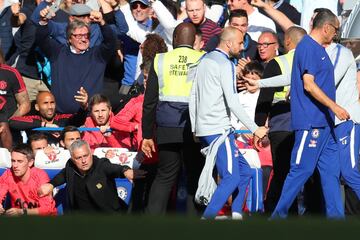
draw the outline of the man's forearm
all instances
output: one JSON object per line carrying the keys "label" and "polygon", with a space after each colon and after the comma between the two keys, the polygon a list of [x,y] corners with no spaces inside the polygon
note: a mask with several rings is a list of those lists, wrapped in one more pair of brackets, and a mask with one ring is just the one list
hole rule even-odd
{"label": "man's forearm", "polygon": [[284,74],[282,75],[278,75],[273,77],[262,79],[259,82],[259,86],[260,88],[277,87],[281,87],[290,85],[291,81],[291,77],[290,74]]}
{"label": "man's forearm", "polygon": [[304,85],[305,90],[314,98],[323,105],[327,107],[332,110],[336,104],[336,103],[327,96],[318,86],[315,82],[312,81],[305,84]]}

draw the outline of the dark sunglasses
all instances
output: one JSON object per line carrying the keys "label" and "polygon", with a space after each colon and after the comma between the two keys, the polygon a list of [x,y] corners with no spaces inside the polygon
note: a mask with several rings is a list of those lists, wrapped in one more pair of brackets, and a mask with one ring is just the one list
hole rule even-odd
{"label": "dark sunglasses", "polygon": [[141,9],[145,9],[149,7],[148,6],[140,2],[136,2],[132,4],[131,5],[131,9],[134,10],[138,8],[140,6]]}

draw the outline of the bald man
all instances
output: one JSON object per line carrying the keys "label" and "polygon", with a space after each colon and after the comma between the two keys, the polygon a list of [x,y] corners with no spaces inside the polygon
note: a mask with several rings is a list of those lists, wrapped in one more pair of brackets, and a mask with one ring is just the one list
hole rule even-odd
{"label": "bald man", "polygon": [[[273,177],[265,204],[265,210],[272,212],[280,196],[283,184],[290,168],[291,151],[294,143],[294,133],[291,129],[290,122],[291,124],[290,103],[287,98],[289,87],[280,87],[278,88],[266,88],[265,90],[267,94],[262,100],[260,105],[258,101],[257,112],[258,120],[265,122],[269,118],[269,134],[273,163]],[[306,35],[306,31],[300,27],[292,26],[285,32],[284,39],[284,48],[287,53],[281,56],[273,58],[269,62],[265,68],[263,78],[273,77],[284,74],[291,74],[292,62],[296,46],[302,39]],[[264,171],[263,172],[264,179],[263,184],[265,191],[268,183],[270,172]]]}
{"label": "bald man", "polygon": [[[237,56],[243,48],[243,35],[241,31],[234,27],[226,27],[223,31],[220,37],[220,42],[217,48],[203,57],[198,65],[196,77],[192,91],[190,103],[190,112],[192,128],[204,146],[212,145],[210,152],[207,155],[207,163],[212,155],[216,161],[216,166],[221,179],[202,217],[208,219],[215,218],[218,212],[223,206],[231,194],[238,188],[239,192],[232,205],[232,219],[242,219],[242,208],[245,197],[246,189],[251,177],[251,171],[250,166],[234,144],[235,140],[230,118],[230,113],[233,112],[238,119],[254,134],[254,142],[257,147],[260,140],[266,135],[267,131],[266,127],[258,127],[241,106],[237,93],[236,84],[236,73],[234,64],[228,58]],[[208,169],[204,168],[203,171],[207,171],[212,175],[213,165]]]}
{"label": "bald man", "polygon": [[166,213],[167,205],[172,187],[176,184],[176,181],[182,165],[185,164],[187,176],[187,188],[189,204],[187,204],[188,213],[195,209],[192,203],[197,186],[197,182],[203,165],[203,158],[200,153],[200,145],[194,142],[190,126],[190,121],[188,111],[188,104],[192,82],[187,80],[188,68],[189,64],[197,62],[203,54],[193,49],[195,38],[196,30],[193,24],[189,23],[181,23],[175,28],[173,36],[173,46],[174,50],[166,53],[157,54],[149,72],[146,92],[144,97],[142,129],[143,131],[143,138],[142,151],[150,158],[155,150],[154,138],[158,142],[159,158],[157,173],[150,191],[149,200],[146,211],[150,214],[158,215]]}
{"label": "bald man", "polygon": [[[87,113],[87,107],[88,95],[84,88],[79,88],[78,95],[74,96],[75,100],[80,103],[81,109],[78,113],[74,114],[57,114],[55,110],[56,110],[56,101],[54,95],[50,92],[45,91],[43,92],[39,92],[36,98],[35,110],[37,111],[37,115],[27,115],[20,117],[13,117],[9,119],[10,128],[21,131],[22,130],[29,131],[34,128],[43,127],[64,127],[68,125],[81,126],[85,121]],[[47,132],[46,135],[47,135],[49,144],[59,144],[60,140],[60,135],[53,132]],[[28,136],[32,134],[28,132]]]}

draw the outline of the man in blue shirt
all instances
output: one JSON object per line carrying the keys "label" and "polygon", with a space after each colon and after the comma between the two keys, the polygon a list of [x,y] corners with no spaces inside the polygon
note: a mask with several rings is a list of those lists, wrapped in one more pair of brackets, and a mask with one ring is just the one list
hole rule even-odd
{"label": "man in blue shirt", "polygon": [[319,13],[315,18],[313,24],[313,29],[309,36],[305,36],[301,42],[297,46],[294,58],[291,82],[291,115],[292,127],[295,132],[295,142],[291,157],[291,165],[290,172],[286,178],[280,199],[272,215],[272,218],[282,217],[286,217],[289,208],[303,185],[317,167],[320,173],[323,192],[325,200],[327,218],[344,218],[344,211],[341,199],[339,178],[340,172],[339,162],[337,158],[338,148],[334,135],[334,114],[341,120],[349,119],[349,115],[347,111],[335,103],[334,68],[325,50],[321,45],[330,44],[336,34],[339,27],[339,22],[334,14],[329,10]]}

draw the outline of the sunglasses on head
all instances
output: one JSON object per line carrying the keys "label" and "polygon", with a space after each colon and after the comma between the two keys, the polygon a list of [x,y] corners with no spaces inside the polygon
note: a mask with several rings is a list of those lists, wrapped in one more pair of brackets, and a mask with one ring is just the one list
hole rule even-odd
{"label": "sunglasses on head", "polygon": [[131,9],[134,10],[138,8],[140,6],[141,9],[145,9],[149,7],[148,6],[140,2],[136,2],[131,4]]}

